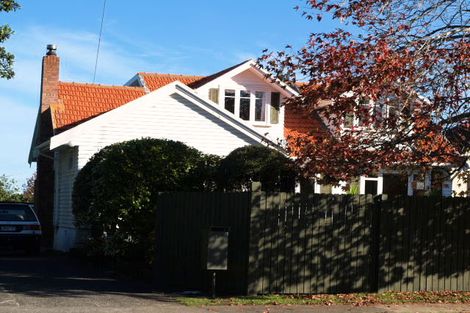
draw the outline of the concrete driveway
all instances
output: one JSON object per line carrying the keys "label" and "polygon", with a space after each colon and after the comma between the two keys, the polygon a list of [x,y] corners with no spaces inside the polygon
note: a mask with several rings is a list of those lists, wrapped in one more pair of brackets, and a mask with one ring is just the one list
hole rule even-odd
{"label": "concrete driveway", "polygon": [[210,307],[204,308],[192,308],[180,305],[170,297],[153,292],[151,285],[115,279],[110,273],[82,263],[66,256],[44,256],[31,258],[13,254],[0,255],[0,313],[82,313],[119,313],[123,312],[148,313],[187,313],[214,312],[225,313],[236,312],[259,313],[263,312],[276,313],[286,312],[305,313],[339,313],[343,312],[364,313],[408,312],[439,313],[470,312],[470,307],[463,305],[383,306],[358,307],[344,306],[245,306]]}

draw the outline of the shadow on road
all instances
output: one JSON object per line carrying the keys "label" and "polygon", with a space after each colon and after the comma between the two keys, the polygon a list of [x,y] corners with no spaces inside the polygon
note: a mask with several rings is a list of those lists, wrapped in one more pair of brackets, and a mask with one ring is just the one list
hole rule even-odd
{"label": "shadow on road", "polygon": [[127,281],[114,278],[111,271],[93,266],[68,256],[47,255],[35,257],[29,257],[16,253],[8,253],[2,252],[0,256],[0,288],[10,293],[21,294],[28,296],[39,297],[85,297],[91,295],[118,295],[150,300],[154,300],[166,302],[173,302],[170,298],[154,293],[150,284],[132,281]]}

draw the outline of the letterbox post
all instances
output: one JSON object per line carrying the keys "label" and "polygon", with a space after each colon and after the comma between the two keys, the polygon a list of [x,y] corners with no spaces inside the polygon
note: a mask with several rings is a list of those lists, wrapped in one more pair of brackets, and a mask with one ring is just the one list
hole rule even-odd
{"label": "letterbox post", "polygon": [[208,271],[212,271],[212,297],[215,298],[216,292],[216,271],[224,271],[228,270],[228,258],[229,236],[229,228],[225,227],[216,227],[212,226],[209,230],[208,238],[207,257],[207,261],[206,268]]}

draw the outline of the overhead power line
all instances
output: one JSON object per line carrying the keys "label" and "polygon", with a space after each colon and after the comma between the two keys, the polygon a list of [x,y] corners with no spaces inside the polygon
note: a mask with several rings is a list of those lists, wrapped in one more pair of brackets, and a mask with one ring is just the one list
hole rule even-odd
{"label": "overhead power line", "polygon": [[96,55],[94,71],[93,78],[93,83],[95,82],[98,64],[99,58],[100,48],[102,36],[104,20],[105,15],[106,7],[107,0],[104,0],[103,2],[103,6],[101,19],[101,23],[100,27],[98,43]]}

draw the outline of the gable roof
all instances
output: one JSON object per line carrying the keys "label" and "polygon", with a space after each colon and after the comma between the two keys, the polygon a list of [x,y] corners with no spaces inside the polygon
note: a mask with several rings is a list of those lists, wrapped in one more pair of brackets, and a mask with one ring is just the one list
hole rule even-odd
{"label": "gable roof", "polygon": [[87,131],[93,131],[94,126],[104,122],[111,118],[129,110],[133,110],[143,103],[149,97],[159,98],[158,97],[177,93],[218,119],[222,123],[227,125],[237,130],[247,136],[257,141],[268,145],[281,152],[285,152],[282,147],[269,139],[248,123],[238,118],[234,115],[220,107],[213,106],[210,101],[202,98],[195,93],[195,91],[179,81],[175,81],[155,91],[133,100],[115,109],[88,120],[74,127],[52,137],[50,143],[51,150],[64,145],[72,146],[76,144],[75,140],[79,140],[83,133]]}
{"label": "gable roof", "polygon": [[[54,133],[59,133],[76,126],[84,122],[97,116],[117,108],[148,93],[178,81],[191,88],[196,89],[208,83],[225,75],[235,75],[249,68],[254,68],[259,75],[264,75],[264,71],[256,66],[255,60],[247,60],[240,63],[208,76],[171,74],[140,72],[124,86],[119,86],[95,84],[67,82],[59,82],[58,103],[51,105],[51,116]],[[284,86],[282,82],[271,82],[279,85],[279,89],[290,93],[295,92]]]}
{"label": "gable roof", "polygon": [[192,88],[198,88],[218,78],[235,69],[246,63],[253,61],[250,59],[242,62],[233,66],[208,76],[202,78],[189,84],[188,86]]}
{"label": "gable roof", "polygon": [[190,85],[201,80],[207,78],[204,76],[188,75],[174,74],[152,73],[145,72],[141,72],[137,74],[141,77],[142,82],[144,83],[144,87],[148,88],[149,91],[153,91],[162,87],[178,80],[179,81],[187,85]]}
{"label": "gable roof", "polygon": [[146,91],[141,87],[113,86],[94,84],[59,82],[59,94],[58,92],[59,103],[52,105],[51,110],[53,126],[56,132],[60,132],[65,130],[103,113],[107,112],[144,95]]}

